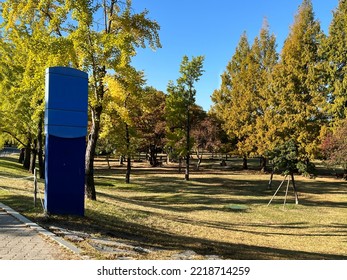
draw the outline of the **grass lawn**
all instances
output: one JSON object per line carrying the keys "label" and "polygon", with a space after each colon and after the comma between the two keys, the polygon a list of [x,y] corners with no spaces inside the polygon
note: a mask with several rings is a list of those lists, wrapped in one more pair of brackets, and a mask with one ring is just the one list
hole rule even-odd
{"label": "grass lawn", "polygon": [[[287,204],[283,207],[285,184],[270,206],[266,206],[283,177],[275,174],[272,190],[267,190],[269,174],[263,174],[253,171],[242,171],[235,168],[218,168],[218,165],[192,172],[190,182],[183,181],[184,174],[178,174],[174,165],[153,169],[135,162],[130,184],[124,184],[124,167],[118,167],[114,162],[112,170],[108,170],[105,161],[96,161],[97,201],[86,201],[86,214],[84,218],[53,216],[45,218],[39,205],[33,208],[32,181],[6,179],[2,177],[15,177],[29,175],[22,170],[14,158],[0,158],[0,201],[13,208],[44,226],[56,225],[73,230],[81,230],[99,238],[106,237],[159,249],[142,257],[146,259],[169,259],[172,254],[186,250],[192,250],[200,255],[217,255],[224,259],[347,259],[347,182],[331,177],[325,169],[325,175],[312,179],[297,176],[296,181],[299,194],[299,205],[295,205],[292,189],[289,189]],[[97,252],[84,241],[79,244],[92,258],[106,259],[111,257]],[[227,162],[234,165],[240,162]],[[39,186],[43,191],[43,182]]]}

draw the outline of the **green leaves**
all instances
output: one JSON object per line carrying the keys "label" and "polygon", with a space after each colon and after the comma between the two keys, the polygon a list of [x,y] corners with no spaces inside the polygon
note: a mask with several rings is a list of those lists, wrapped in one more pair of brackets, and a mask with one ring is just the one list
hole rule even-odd
{"label": "green leaves", "polygon": [[[177,78],[177,85],[170,81],[167,88],[168,94],[166,100],[166,113],[168,137],[168,146],[177,150],[179,155],[183,156],[189,154],[190,149],[192,146],[192,142],[189,135],[191,127],[190,121],[191,115],[191,111],[195,103],[195,99],[196,91],[193,84],[198,81],[204,71],[203,68],[204,56],[193,57],[189,62],[189,57],[184,56],[181,63],[180,68],[181,77]],[[184,135],[186,137],[185,142],[183,139]]]}

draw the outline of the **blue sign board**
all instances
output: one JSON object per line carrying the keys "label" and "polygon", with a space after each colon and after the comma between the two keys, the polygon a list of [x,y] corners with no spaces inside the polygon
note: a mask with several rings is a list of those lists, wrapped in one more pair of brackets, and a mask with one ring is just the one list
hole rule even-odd
{"label": "blue sign board", "polygon": [[46,144],[45,153],[45,210],[51,214],[84,215],[84,193],[85,171],[85,155],[88,115],[88,75],[84,72],[72,68],[64,67],[54,67],[46,69],[46,94],[45,123]]}

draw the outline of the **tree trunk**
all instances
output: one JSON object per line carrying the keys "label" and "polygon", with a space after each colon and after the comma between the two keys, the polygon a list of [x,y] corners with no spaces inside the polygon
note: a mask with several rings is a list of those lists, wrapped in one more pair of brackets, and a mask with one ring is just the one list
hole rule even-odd
{"label": "tree trunk", "polygon": [[198,157],[198,159],[196,169],[199,171],[200,166],[202,161],[202,157]]}
{"label": "tree trunk", "polygon": [[196,168],[198,171],[202,162],[203,152],[201,152],[200,154],[199,149],[197,149],[196,154],[198,159],[197,163]]}
{"label": "tree trunk", "polygon": [[40,120],[38,127],[38,142],[37,150],[38,154],[39,170],[39,177],[42,179],[46,178],[45,177],[45,169],[43,155],[43,146],[44,148],[43,133],[42,129],[43,127],[43,115],[42,117],[41,115]]}
{"label": "tree trunk", "polygon": [[130,146],[130,140],[129,127],[126,123],[125,129],[126,127],[126,139],[127,157],[127,161],[126,178],[126,183],[128,184],[130,183],[131,167],[131,163]]}
{"label": "tree trunk", "polygon": [[25,153],[25,148],[22,148],[20,151],[19,160],[18,158],[18,163],[24,164],[22,163],[24,163]]}
{"label": "tree trunk", "polygon": [[108,164],[108,169],[111,169],[110,160],[109,161],[110,157],[110,156],[108,153],[106,156],[107,166]]}
{"label": "tree trunk", "polygon": [[150,165],[154,167],[158,166],[157,154],[157,150],[155,145],[151,144],[149,148],[149,157]]}
{"label": "tree trunk", "polygon": [[131,169],[131,157],[129,156],[127,157],[127,161],[126,176],[126,181],[125,179],[126,184],[129,184],[130,183]]}
{"label": "tree trunk", "polygon": [[242,166],[244,170],[248,170],[248,163],[247,158],[245,155],[243,158],[243,165]]}
{"label": "tree trunk", "polygon": [[86,151],[85,166],[85,187],[86,193],[88,198],[92,200],[96,200],[96,194],[94,176],[94,162],[97,142],[99,134],[100,128],[100,120],[102,109],[101,105],[92,110],[92,125],[88,140]]}
{"label": "tree trunk", "polygon": [[295,183],[294,177],[294,173],[292,172],[291,171],[291,176],[294,192],[295,200],[295,204],[298,205],[299,203],[298,195]]}
{"label": "tree trunk", "polygon": [[189,181],[189,175],[190,155],[190,117],[189,106],[187,106],[187,113],[186,134],[186,163],[185,176],[185,180],[188,181]]}
{"label": "tree trunk", "polygon": [[183,157],[179,156],[179,173],[183,172],[182,171],[181,168],[182,170],[182,158]]}
{"label": "tree trunk", "polygon": [[274,169],[272,169],[269,182],[268,187],[269,190],[273,189],[272,188],[272,184],[274,172]]}
{"label": "tree trunk", "polygon": [[260,164],[261,172],[266,172],[267,170],[267,159],[265,157],[261,156],[260,159]]}
{"label": "tree trunk", "polygon": [[167,165],[171,164],[170,163],[170,156],[168,152],[167,154],[167,159],[166,157]]}
{"label": "tree trunk", "polygon": [[124,163],[124,159],[123,155],[120,155],[119,160],[119,165],[123,165]]}
{"label": "tree trunk", "polygon": [[34,143],[34,145],[32,149],[31,148],[30,164],[29,170],[33,175],[34,173],[34,171],[36,167],[37,150],[37,141],[35,138]]}
{"label": "tree trunk", "polygon": [[31,151],[31,147],[32,141],[30,137],[28,140],[27,146],[25,148],[24,154],[23,167],[27,170],[31,169],[30,168],[30,161]]}

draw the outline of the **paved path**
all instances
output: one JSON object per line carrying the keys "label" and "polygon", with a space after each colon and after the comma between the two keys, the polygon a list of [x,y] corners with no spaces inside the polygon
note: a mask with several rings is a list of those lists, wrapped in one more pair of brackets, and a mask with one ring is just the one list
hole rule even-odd
{"label": "paved path", "polygon": [[20,150],[15,148],[7,148],[9,147],[1,149],[0,150],[0,157],[6,157],[12,154],[19,154],[20,152]]}
{"label": "paved path", "polygon": [[[55,260],[80,259],[79,255],[63,247],[72,246],[60,238],[51,233],[46,231],[28,220],[5,205],[0,203],[0,260]],[[74,245],[70,249],[75,250]]]}

